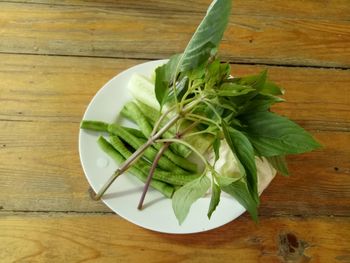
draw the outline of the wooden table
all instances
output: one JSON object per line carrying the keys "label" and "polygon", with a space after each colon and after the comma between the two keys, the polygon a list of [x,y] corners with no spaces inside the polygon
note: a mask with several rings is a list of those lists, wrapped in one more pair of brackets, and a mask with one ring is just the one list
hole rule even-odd
{"label": "wooden table", "polygon": [[222,58],[231,62],[234,75],[254,73],[267,68],[271,78],[285,88],[287,103],[274,107],[276,111],[289,117],[307,129],[324,145],[324,149],[288,158],[292,176],[288,178],[278,176],[263,195],[260,210],[260,223],[256,226],[247,214],[216,230],[198,234],[177,236],[157,233],[140,228],[120,218],[100,202],[92,201],[88,193],[89,187],[80,165],[77,146],[79,123],[87,105],[97,91],[104,83],[124,69],[148,60],[164,58],[183,50],[193,31],[205,13],[210,0],[170,1],[103,0],[97,1],[67,0],[7,0],[0,3],[0,262],[272,262],[350,262],[350,23],[350,0],[234,1],[232,16],[220,49]]}

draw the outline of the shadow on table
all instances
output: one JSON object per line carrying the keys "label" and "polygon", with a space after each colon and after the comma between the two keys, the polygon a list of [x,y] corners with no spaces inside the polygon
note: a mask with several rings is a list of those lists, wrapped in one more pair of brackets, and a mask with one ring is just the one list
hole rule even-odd
{"label": "shadow on table", "polygon": [[143,189],[143,187],[134,187],[136,188],[121,191],[110,193],[105,194],[103,198],[104,199],[106,200],[115,198],[122,197],[135,194],[136,193],[142,193]]}

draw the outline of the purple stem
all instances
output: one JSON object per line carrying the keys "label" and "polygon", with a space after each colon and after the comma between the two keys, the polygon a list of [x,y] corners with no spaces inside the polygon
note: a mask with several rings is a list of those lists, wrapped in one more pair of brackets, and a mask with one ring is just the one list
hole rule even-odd
{"label": "purple stem", "polygon": [[143,205],[144,200],[154,173],[160,159],[166,149],[170,146],[171,142],[165,142],[162,147],[157,154],[153,162],[145,185],[143,191],[138,205],[138,209],[141,210]]}
{"label": "purple stem", "polygon": [[[148,177],[141,196],[138,206],[138,209],[141,210],[143,205],[144,200],[147,192],[154,173],[160,159],[166,149],[168,149],[168,148],[172,142],[165,142],[162,147],[157,154],[152,164]],[[199,122],[197,121],[195,122],[194,122],[190,125],[184,130],[176,135],[175,137],[179,139],[186,133],[196,126]]]}

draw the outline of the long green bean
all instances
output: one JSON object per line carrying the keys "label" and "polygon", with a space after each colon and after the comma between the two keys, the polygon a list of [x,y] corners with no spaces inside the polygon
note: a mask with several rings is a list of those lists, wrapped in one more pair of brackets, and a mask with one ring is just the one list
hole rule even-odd
{"label": "long green bean", "polygon": [[129,118],[136,122],[141,131],[145,136],[145,137],[149,137],[150,136],[152,131],[152,127],[144,115],[140,110],[136,104],[137,103],[131,102],[127,102],[124,107],[127,114],[128,114],[128,118]]}
{"label": "long green bean", "polygon": [[[180,167],[191,172],[197,172],[198,170],[197,164],[193,163],[187,159],[182,157],[182,156],[175,154],[171,149],[167,149],[164,153],[165,156],[174,163]],[[161,147],[161,144],[156,144],[158,143],[154,144],[154,147],[159,151]]]}
{"label": "long green bean", "polygon": [[[109,123],[104,122],[100,121],[88,120],[82,120],[80,124],[80,128],[88,130],[97,131],[108,132],[108,127]],[[126,130],[133,135],[139,138],[146,138],[144,134],[139,130],[134,128],[128,127],[122,127]]]}
{"label": "long green bean", "polygon": [[[164,154],[168,159],[176,165],[186,170],[193,172],[197,172],[197,166],[193,163],[182,157],[175,154],[171,151],[167,150]],[[127,127],[121,127],[134,137],[134,140],[128,140],[132,147],[136,149],[146,142],[144,134],[139,130]],[[95,131],[99,131],[108,132],[108,124],[104,122],[87,120],[81,121],[81,128]],[[174,165],[169,164],[168,169],[174,168],[176,170],[173,172],[178,172],[182,173],[185,171],[177,169]],[[148,150],[153,152],[153,154],[148,153],[147,155],[151,162],[152,155],[157,155],[155,150]],[[159,150],[160,146],[159,144],[155,144],[155,149]],[[161,165],[166,165],[163,160]]]}
{"label": "long green bean", "polygon": [[[122,164],[125,160],[125,158],[118,152],[117,152],[114,148],[104,137],[100,136],[98,139],[98,143],[102,150],[110,156],[117,164]],[[169,198],[171,198],[174,192],[174,188],[173,186],[158,180],[154,179],[152,179],[151,184],[152,187],[160,192],[165,196]],[[137,178],[143,182],[147,181],[147,174],[145,174],[136,167],[132,165],[129,169],[130,173],[137,177]]]}
{"label": "long green bean", "polygon": [[[108,132],[121,138],[136,150],[146,142],[143,139],[135,137],[127,131],[121,126],[117,124],[110,124],[108,127]],[[158,164],[161,169],[171,171],[175,173],[186,173],[183,169],[179,167],[171,161],[165,156],[162,156]],[[157,150],[151,147],[148,147],[144,153],[144,156],[151,162],[152,162],[157,154]]]}
{"label": "long green bean", "polygon": [[101,121],[83,120],[80,124],[80,128],[90,130],[97,131],[108,132],[108,123],[106,123]]}
{"label": "long green bean", "polygon": [[[122,115],[132,120],[140,126],[140,128],[145,135],[148,133],[147,138],[151,132],[152,128],[150,130],[151,124],[150,126],[150,122],[153,126],[157,120],[157,111],[147,105],[146,105],[141,102],[136,103],[132,102],[127,102],[121,112]],[[169,148],[182,157],[188,157],[191,152],[190,150],[182,145],[176,144],[171,144]],[[176,132],[175,127],[173,127],[162,135],[163,138],[173,138]],[[167,123],[167,118],[165,118],[161,125]],[[159,117],[159,112],[158,115]]]}
{"label": "long green bean", "polygon": [[123,126],[124,129],[128,131],[128,132],[136,137],[144,139],[146,139],[146,138],[142,132],[140,130],[128,127]]}
{"label": "long green bean", "polygon": [[[169,149],[167,149],[164,153],[165,156],[171,161],[178,166],[190,172],[197,172],[198,170],[197,164],[193,163],[187,159],[182,157],[182,156],[176,154],[172,151]],[[160,149],[162,144],[156,143],[152,146],[158,152]],[[143,144],[146,143],[146,139],[144,138],[139,138],[139,143]]]}
{"label": "long green bean", "polygon": [[[175,185],[183,185],[199,177],[199,175],[197,174],[181,174],[169,172],[166,172],[157,168],[156,169],[153,178],[168,183]],[[111,144],[115,149],[117,151],[126,159],[130,157],[132,153],[131,153],[117,136],[112,135],[110,138],[110,142]],[[144,172],[148,173],[151,167],[151,165],[145,161],[141,159],[140,159],[133,165],[136,167],[140,170]]]}

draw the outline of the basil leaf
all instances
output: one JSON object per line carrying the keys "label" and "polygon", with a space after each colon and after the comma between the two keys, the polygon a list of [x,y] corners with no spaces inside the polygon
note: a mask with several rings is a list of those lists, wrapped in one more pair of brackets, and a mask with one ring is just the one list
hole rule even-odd
{"label": "basil leaf", "polygon": [[267,77],[267,70],[263,70],[257,77],[255,81],[251,84],[253,88],[255,88],[257,90],[261,91],[263,88],[265,84]]}
{"label": "basil leaf", "polygon": [[220,197],[221,191],[220,187],[214,182],[213,181],[212,188],[212,192],[211,199],[207,215],[210,220],[212,214],[215,210],[220,201]]}
{"label": "basil leaf", "polygon": [[221,140],[220,135],[221,134],[217,133],[215,139],[213,143],[213,148],[215,156],[215,164],[220,157],[220,154],[219,149],[220,151]]}
{"label": "basil leaf", "polygon": [[156,73],[155,84],[155,92],[156,98],[160,106],[162,107],[165,102],[169,92],[169,81],[166,76],[166,64],[156,68],[155,73]]}
{"label": "basil leaf", "polygon": [[278,171],[283,175],[285,176],[289,176],[289,173],[287,163],[284,156],[269,156],[271,157],[266,157],[266,158],[274,168]]}
{"label": "basil leaf", "polygon": [[295,123],[286,118],[271,112],[258,112],[240,116],[239,119],[241,120],[242,124],[246,126],[244,129],[249,139],[253,145],[261,155],[266,157],[290,154],[297,154],[307,152],[321,147],[321,145],[305,130]]}
{"label": "basil leaf", "polygon": [[181,56],[181,55],[177,54],[177,55],[172,56],[167,63],[155,69],[156,76],[155,79],[155,92],[156,98],[160,106],[160,108],[168,101],[168,97],[170,90],[170,85],[172,82],[174,78],[174,73],[176,69],[177,64]]}
{"label": "basil leaf", "polygon": [[253,220],[256,222],[258,221],[258,210],[257,212],[258,203],[252,197],[249,190],[246,182],[244,178],[242,178],[230,184],[223,184],[219,176],[217,181],[221,189],[221,190],[229,194],[237,200],[250,214]]}
{"label": "basil leaf", "polygon": [[[219,59],[215,59],[208,64],[206,65],[206,69],[204,78],[205,88],[206,90],[210,90],[213,88],[220,86],[220,85],[229,75],[230,67],[228,63],[223,64],[222,65]],[[214,95],[218,95],[214,92],[213,93]]]}
{"label": "basil leaf", "polygon": [[[178,100],[180,100],[187,90],[188,86],[188,84],[189,80],[187,76],[185,76],[177,83],[176,90],[176,96]],[[172,90],[171,88],[167,97],[166,102],[170,102],[174,100],[175,95],[175,91],[172,87]]]}
{"label": "basil leaf", "polygon": [[235,177],[229,177],[221,175],[218,175],[214,178],[216,178],[220,185],[221,186],[228,186],[233,183],[237,181],[242,179],[243,178],[242,176],[238,177],[239,176]]}
{"label": "basil leaf", "polygon": [[249,189],[253,198],[258,202],[259,196],[258,197],[257,176],[257,170],[255,160],[255,154],[254,149],[249,140],[243,133],[239,131],[227,126],[227,125],[223,120],[222,125],[225,138],[233,153],[237,156],[239,161],[240,161],[244,168],[246,173],[246,177],[248,185],[248,189]]}
{"label": "basil leaf", "polygon": [[263,70],[259,75],[252,75],[239,78],[238,79],[238,83],[244,85],[248,85],[255,89],[259,91],[263,90],[263,88],[266,82],[267,76],[267,70]]}
{"label": "basil leaf", "polygon": [[220,60],[216,59],[207,65],[206,74],[204,79],[205,83],[205,89],[208,90],[209,90],[218,86],[219,86],[222,81],[224,73],[225,75],[226,73],[225,72],[221,72],[222,68],[220,62]]}
{"label": "basil leaf", "polygon": [[233,83],[225,83],[220,86],[219,90],[216,91],[216,95],[219,96],[231,97],[236,96],[244,95],[249,93],[253,91],[255,91],[256,90],[250,87]]}
{"label": "basil leaf", "polygon": [[218,106],[222,107],[224,109],[228,110],[230,114],[232,111],[235,115],[237,113],[237,109],[236,109],[234,104],[228,99],[224,97],[219,97],[218,101],[214,100],[213,99],[213,103],[217,105]]}
{"label": "basil leaf", "polygon": [[217,47],[222,38],[223,34],[228,23],[228,21],[231,11],[231,0],[217,0],[212,2],[207,11],[207,13],[189,42],[177,66],[178,70],[182,71],[186,71],[194,68],[198,66],[208,59],[211,54],[211,50]]}
{"label": "basil leaf", "polygon": [[210,179],[204,175],[186,184],[176,191],[173,196],[172,201],[172,207],[180,225],[181,225],[187,216],[189,212],[190,208],[194,202],[200,198],[206,193],[210,186]]}
{"label": "basil leaf", "polygon": [[269,110],[272,105],[276,103],[284,102],[284,99],[268,94],[257,94],[255,97],[248,101],[245,105],[241,106],[240,110],[239,111],[240,114],[246,114],[252,112],[265,111]]}
{"label": "basil leaf", "polygon": [[266,81],[263,87],[260,92],[260,93],[264,94],[277,95],[283,95],[284,93],[284,89],[281,88],[274,83],[270,81]]}

